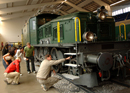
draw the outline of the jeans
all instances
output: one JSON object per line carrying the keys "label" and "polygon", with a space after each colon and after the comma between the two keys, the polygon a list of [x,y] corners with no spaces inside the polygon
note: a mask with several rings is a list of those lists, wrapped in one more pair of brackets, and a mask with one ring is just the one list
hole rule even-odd
{"label": "jeans", "polygon": [[[9,66],[9,64],[8,66],[3,58],[3,65],[5,69]],[[10,64],[12,61],[10,60],[6,61]]]}
{"label": "jeans", "polygon": [[30,56],[32,57],[26,57],[28,60],[26,60],[27,71],[31,72],[30,67],[29,60],[32,60],[31,61],[32,72],[35,71],[34,58],[34,56]]}
{"label": "jeans", "polygon": [[6,63],[4,59],[3,60],[3,65],[5,69],[9,66],[7,65],[6,64]]}

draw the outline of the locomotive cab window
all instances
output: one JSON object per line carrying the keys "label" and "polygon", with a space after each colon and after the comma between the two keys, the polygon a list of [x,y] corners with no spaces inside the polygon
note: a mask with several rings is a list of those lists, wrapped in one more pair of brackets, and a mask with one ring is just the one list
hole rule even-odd
{"label": "locomotive cab window", "polygon": [[[57,26],[53,28],[53,40],[57,40]],[[60,39],[63,40],[64,39],[63,35],[64,37],[63,30],[63,25],[60,25]]]}
{"label": "locomotive cab window", "polygon": [[51,25],[50,25],[46,27],[45,30],[45,34],[46,36],[44,37],[48,37],[51,36]]}
{"label": "locomotive cab window", "polygon": [[39,32],[39,36],[38,34],[39,38],[41,38],[43,37],[43,32],[42,28],[38,30]]}

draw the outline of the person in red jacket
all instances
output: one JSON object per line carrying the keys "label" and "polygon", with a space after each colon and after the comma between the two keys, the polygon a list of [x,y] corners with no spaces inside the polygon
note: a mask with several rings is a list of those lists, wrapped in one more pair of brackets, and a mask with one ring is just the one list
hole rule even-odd
{"label": "person in red jacket", "polygon": [[18,85],[19,84],[20,72],[19,63],[20,65],[21,58],[15,58],[17,59],[13,61],[6,69],[4,73],[4,75],[6,78],[6,80],[3,80],[8,84]]}

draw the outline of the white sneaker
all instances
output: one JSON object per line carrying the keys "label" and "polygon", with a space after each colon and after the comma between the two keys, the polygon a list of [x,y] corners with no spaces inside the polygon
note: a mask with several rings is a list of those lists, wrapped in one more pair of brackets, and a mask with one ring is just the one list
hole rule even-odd
{"label": "white sneaker", "polygon": [[23,74],[20,74],[20,76],[23,76]]}
{"label": "white sneaker", "polygon": [[43,84],[41,84],[42,89],[45,91],[47,91],[47,89],[45,85]]}
{"label": "white sneaker", "polygon": [[30,71],[28,71],[28,74],[30,74]]}
{"label": "white sneaker", "polygon": [[38,72],[34,71],[32,72],[35,74]]}

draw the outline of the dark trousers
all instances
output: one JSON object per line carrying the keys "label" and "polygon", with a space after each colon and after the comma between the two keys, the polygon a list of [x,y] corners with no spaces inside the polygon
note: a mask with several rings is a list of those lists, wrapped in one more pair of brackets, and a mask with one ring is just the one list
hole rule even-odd
{"label": "dark trousers", "polygon": [[27,71],[30,71],[31,73],[30,67],[29,60],[32,60],[31,61],[32,72],[35,71],[34,58],[33,56],[29,57],[25,57],[29,59],[28,61],[27,59],[26,61]]}

